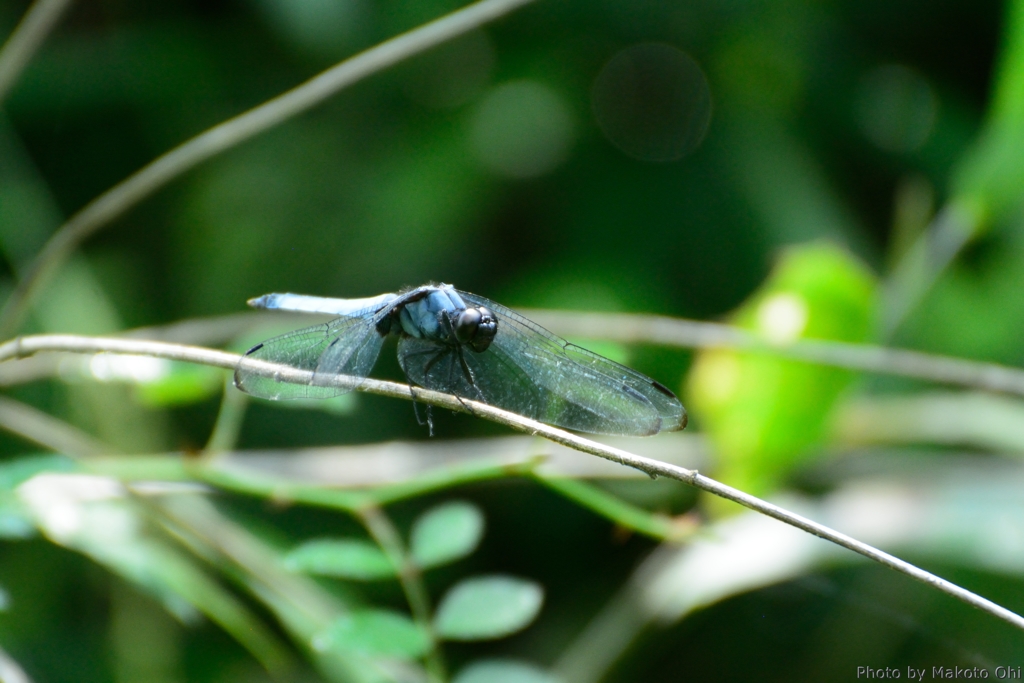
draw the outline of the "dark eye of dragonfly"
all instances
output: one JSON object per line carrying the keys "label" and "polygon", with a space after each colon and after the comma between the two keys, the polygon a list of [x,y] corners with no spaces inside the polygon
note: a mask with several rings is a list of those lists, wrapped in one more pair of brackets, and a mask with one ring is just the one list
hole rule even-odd
{"label": "dark eye of dragonfly", "polygon": [[468,346],[475,352],[483,352],[489,347],[496,335],[498,323],[493,313],[488,309],[481,306],[466,309],[460,313],[455,322],[454,329],[455,336],[457,341]]}

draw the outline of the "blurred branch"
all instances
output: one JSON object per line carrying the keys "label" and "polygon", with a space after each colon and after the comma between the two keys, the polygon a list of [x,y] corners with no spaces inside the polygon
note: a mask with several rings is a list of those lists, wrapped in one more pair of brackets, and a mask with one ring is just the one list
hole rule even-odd
{"label": "blurred branch", "polygon": [[[503,474],[529,474],[535,472],[545,477],[613,479],[643,477],[642,473],[615,465],[541,439],[522,436],[505,436],[492,438],[416,441],[396,441],[356,445],[226,452],[206,461],[221,471],[244,477],[254,476],[281,483],[337,488],[374,488],[376,502],[383,505],[395,500],[402,490],[417,482],[418,495],[431,492],[422,488],[431,486],[434,479],[477,481]],[[701,466],[708,461],[704,440],[697,434],[665,433],[655,439],[633,440],[633,449],[645,456],[690,468]],[[612,445],[623,444],[628,437],[594,439]]]}
{"label": "blurred branch", "polygon": [[0,683],[33,683],[30,678],[16,661],[8,655],[6,651],[0,648]]}
{"label": "blurred branch", "polygon": [[387,556],[393,566],[399,569],[398,579],[409,605],[412,616],[417,625],[426,633],[430,635],[431,647],[425,658],[431,683],[442,683],[448,679],[445,663],[439,645],[439,641],[432,624],[429,596],[420,571],[409,555],[398,531],[383,510],[375,505],[368,505],[357,510],[358,517],[374,540]]}
{"label": "blurred branch", "polygon": [[832,436],[843,446],[859,446],[877,444],[931,443],[952,446],[971,446],[998,452],[1024,454],[1024,401],[981,393],[965,392],[960,393],[932,392],[904,396],[857,398],[841,405],[835,413],[832,428]]}
{"label": "blurred branch", "polygon": [[925,297],[945,270],[980,229],[980,216],[960,204],[952,203],[945,207],[936,215],[928,226],[906,250],[894,266],[883,286],[881,332],[883,339],[889,339],[912,311]]}
{"label": "blurred branch", "polygon": [[218,345],[223,344],[257,327],[261,319],[265,321],[267,317],[262,312],[248,311],[226,315],[187,319],[164,325],[135,328],[126,332],[124,336],[146,339],[155,339],[172,342],[208,345]]}
{"label": "blurred branch", "polygon": [[[922,569],[847,535],[685,468],[633,454],[627,451],[604,445],[522,416],[480,402],[394,382],[337,375],[328,377],[316,377],[317,384],[353,389],[373,394],[418,401],[462,413],[469,413],[530,434],[542,436],[559,444],[643,471],[652,476],[661,476],[683,482],[839,545],[952,596],[1024,630],[1024,617]],[[39,335],[18,338],[0,345],[0,361],[43,351],[69,351],[79,353],[109,352],[148,355],[227,368],[244,367],[247,371],[282,381],[303,384],[314,383],[314,373],[216,350],[157,342],[70,335]]]}
{"label": "blurred branch", "polygon": [[248,403],[247,396],[241,392],[232,390],[231,381],[227,379],[221,401],[220,409],[211,434],[203,450],[204,454],[208,457],[216,454],[234,449],[243,424]]}
{"label": "blurred branch", "polygon": [[[205,460],[186,462],[178,455],[150,456],[98,457],[88,460],[89,471],[127,481],[203,481],[220,488],[284,504],[300,504],[342,511],[357,516],[367,507],[378,507],[451,489],[465,484],[519,476],[529,478],[607,519],[615,525],[661,540],[678,541],[690,535],[693,526],[688,519],[673,518],[635,506],[580,479],[590,477],[608,478],[643,477],[643,473],[618,466],[548,442],[550,449],[534,446],[528,449],[525,444],[535,444],[537,440],[518,437],[502,437],[483,440],[438,441],[422,444],[395,443],[360,446],[286,450],[273,453],[220,452]],[[670,433],[657,439],[685,452],[696,439]],[[695,461],[690,454],[682,460]]]}
{"label": "blurred branch", "polygon": [[329,680],[348,681],[373,681],[369,671],[360,671],[354,661],[331,652],[321,653],[312,648],[312,639],[349,608],[343,601],[309,577],[287,571],[275,550],[242,526],[221,514],[210,502],[199,496],[173,496],[155,500],[154,505],[166,530],[197,555],[204,558],[237,581],[272,612],[300,648],[312,655]]}
{"label": "blurred branch", "polygon": [[898,261],[885,284],[882,326],[883,338],[890,338],[910,313],[923,299],[965,246],[988,229],[994,222],[1007,217],[1021,202],[1021,185],[1024,180],[1024,26],[1024,0],[1006,2],[1001,49],[993,80],[993,90],[984,125],[970,149],[957,163],[951,180],[952,190],[950,199],[928,227]]}
{"label": "blurred branch", "polygon": [[215,126],[159,157],[79,210],[49,239],[27,270],[0,313],[0,338],[7,337],[16,330],[34,295],[81,242],[97,230],[123,214],[146,197],[198,164],[311,108],[345,88],[408,57],[426,50],[500,17],[533,0],[482,0],[386,41],[334,66],[302,84],[244,113]]}
{"label": "blurred branch", "polygon": [[[562,336],[659,345],[678,348],[724,348],[766,353],[806,362],[859,371],[900,376],[1024,396],[1024,370],[1008,366],[874,345],[805,339],[786,345],[771,344],[750,331],[730,325],[651,315],[522,309],[524,315]],[[297,326],[309,324],[317,315],[246,313],[184,321],[165,326],[138,328],[125,333],[126,338],[141,338],[197,344],[217,344],[238,336],[272,317],[279,322],[294,319]],[[0,368],[0,386],[9,386],[52,376],[57,370],[58,363],[44,356]]]}
{"label": "blurred branch", "polygon": [[[526,474],[536,465],[535,461],[516,464],[497,464],[482,458],[480,462],[474,462],[423,475],[397,483],[366,490],[340,490],[319,484],[282,481],[279,477],[264,473],[257,474],[233,465],[231,457],[226,464],[221,456],[211,463],[188,471],[193,476],[218,487],[283,503],[296,503],[339,510],[354,514],[368,505],[384,505],[441,491],[463,484]],[[104,463],[104,471],[111,471],[116,474],[123,469],[109,460]],[[350,483],[346,486],[366,486],[366,482]]]}
{"label": "blurred branch", "polygon": [[6,651],[0,648],[0,683],[33,683],[30,678],[16,661],[8,655]]}
{"label": "blurred branch", "polygon": [[[563,653],[552,671],[567,683],[594,683],[605,679],[608,672],[643,632],[653,626],[675,623],[689,614],[730,597],[832,569],[857,557],[754,514],[746,513],[714,521],[686,546],[661,545],[638,566],[626,584],[595,615]],[[1024,547],[1017,541],[1024,515],[1024,505],[1019,494],[1024,471],[1019,464],[1004,463],[978,467],[978,463],[930,457],[926,477],[918,467],[901,475],[847,477],[827,495],[813,500],[790,497],[786,504],[842,528],[854,529],[858,537],[941,563],[1011,577],[1024,575]],[[864,600],[865,606],[881,620],[896,621],[919,636],[928,634],[928,622],[921,624],[880,595]],[[847,638],[846,621],[840,621],[835,628]]]}
{"label": "blurred branch", "polygon": [[35,0],[21,21],[0,49],[0,102],[1,104],[20,74],[70,4],[70,0]]}
{"label": "blurred branch", "polygon": [[688,538],[699,529],[699,525],[692,517],[673,518],[667,515],[649,511],[626,502],[594,485],[577,479],[536,475],[534,479],[552,490],[582,506],[602,516],[623,528],[663,541],[679,542]]}
{"label": "blurred branch", "polygon": [[764,353],[807,362],[860,371],[901,376],[995,391],[1024,395],[1024,370],[1000,365],[887,347],[822,340],[803,339],[788,345],[771,344],[753,333],[740,328],[722,324],[691,321],[651,315],[582,313],[567,311],[527,311],[523,314],[560,335],[633,343],[648,343],[685,348],[726,348]]}
{"label": "blurred branch", "polygon": [[114,448],[105,444],[75,427],[31,406],[0,395],[0,427],[53,451],[74,457],[85,457],[114,452]]}

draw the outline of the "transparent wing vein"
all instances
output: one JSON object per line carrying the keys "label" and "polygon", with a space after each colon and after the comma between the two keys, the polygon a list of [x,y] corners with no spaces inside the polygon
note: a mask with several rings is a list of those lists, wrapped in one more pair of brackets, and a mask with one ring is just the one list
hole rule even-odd
{"label": "transparent wing vein", "polygon": [[239,366],[235,373],[235,383],[238,388],[252,395],[272,400],[310,398],[327,398],[351,391],[357,384],[346,387],[325,385],[333,376],[344,375],[365,378],[372,368],[379,354],[383,339],[374,327],[372,314],[359,317],[342,317],[330,322],[287,333],[263,342],[247,352],[246,357],[271,362],[314,373],[309,384],[288,383],[272,377],[263,376]]}

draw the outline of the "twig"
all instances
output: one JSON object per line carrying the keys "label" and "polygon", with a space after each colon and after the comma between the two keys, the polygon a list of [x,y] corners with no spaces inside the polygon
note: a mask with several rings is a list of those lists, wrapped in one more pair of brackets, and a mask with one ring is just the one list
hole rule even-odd
{"label": "twig", "polygon": [[112,453],[116,450],[75,427],[31,406],[0,395],[0,427],[53,451],[76,457],[86,457]]}
{"label": "twig", "polygon": [[215,126],[164,154],[95,199],[70,218],[47,242],[27,270],[0,313],[0,338],[6,338],[16,330],[36,290],[46,281],[81,242],[102,226],[112,221],[168,182],[204,161],[309,109],[345,88],[412,55],[422,52],[504,15],[533,0],[482,0],[384,42],[334,66],[302,84],[244,113]]}
{"label": "twig", "polygon": [[4,100],[20,74],[69,5],[71,0],[36,0],[0,50],[0,103]]}
{"label": "twig", "polygon": [[920,302],[962,250],[977,233],[980,225],[979,217],[972,211],[954,202],[942,209],[899,260],[883,285],[882,333],[884,339],[890,339],[907,317]]}
{"label": "twig", "polygon": [[[1024,617],[933,574],[849,536],[685,468],[643,457],[599,443],[486,404],[400,383],[343,376],[318,377],[317,384],[353,388],[369,393],[408,400],[412,399],[458,412],[469,412],[520,431],[542,436],[557,443],[643,471],[652,476],[662,476],[680,481],[763,514],[846,548],[952,596],[1024,630]],[[70,335],[38,335],[15,339],[0,345],[0,361],[46,351],[89,353],[107,352],[146,355],[199,363],[230,369],[241,366],[250,372],[287,382],[310,384],[314,382],[314,373],[243,357],[222,351],[158,342]]]}
{"label": "twig", "polygon": [[234,449],[245,417],[248,402],[245,394],[236,391],[232,391],[230,387],[225,387],[221,402],[220,409],[211,434],[203,450],[204,455],[208,458]]}
{"label": "twig", "polygon": [[0,683],[32,683],[30,678],[16,661],[9,656],[7,652],[0,648]]}
{"label": "twig", "polygon": [[[859,371],[908,377],[923,380],[1024,396],[1024,370],[1008,366],[876,345],[847,343],[827,340],[801,340],[788,345],[772,345],[748,330],[729,325],[643,314],[584,313],[576,311],[539,310],[523,309],[524,315],[563,336],[597,339],[627,343],[646,343],[678,348],[728,348],[782,356],[795,360]],[[259,325],[272,316],[262,313],[244,313],[182,321],[164,326],[137,328],[125,333],[126,337],[211,345],[223,343]],[[56,371],[56,364],[37,359],[36,364],[0,370],[0,386],[8,386],[47,377]],[[273,313],[274,320],[280,323],[293,319],[297,327],[317,318],[308,314]]]}
{"label": "twig", "polygon": [[857,398],[843,403],[832,419],[831,434],[841,447],[887,444],[923,443],[965,447],[1018,455],[1024,452],[1024,403],[1019,399],[977,392],[920,392],[910,395],[877,396]]}
{"label": "twig", "polygon": [[901,376],[1008,393],[1024,396],[1024,370],[1000,365],[880,346],[823,340],[803,339],[788,345],[771,344],[754,333],[730,325],[685,320],[653,315],[583,313],[570,311],[523,311],[527,317],[561,335],[633,343],[648,343],[685,348],[728,348],[760,352],[802,361],[860,371]]}
{"label": "twig", "polygon": [[428,672],[432,683],[440,683],[447,680],[446,667],[431,621],[431,613],[429,597],[420,570],[412,560],[396,528],[381,508],[374,504],[368,504],[357,510],[357,514],[364,526],[398,571],[398,579],[409,605],[415,623],[430,636],[431,646],[425,658]]}

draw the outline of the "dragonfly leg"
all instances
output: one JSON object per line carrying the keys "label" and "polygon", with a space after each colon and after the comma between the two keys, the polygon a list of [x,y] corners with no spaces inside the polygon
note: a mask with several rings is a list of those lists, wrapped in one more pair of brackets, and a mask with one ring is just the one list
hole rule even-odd
{"label": "dragonfly leg", "polygon": [[[475,382],[475,377],[471,369],[468,365],[465,360],[462,346],[458,346],[454,348],[458,356],[461,369],[469,385],[476,390],[477,399],[483,400],[480,391]],[[456,397],[465,409],[471,415],[476,415],[471,406],[465,402],[461,396],[456,395]],[[454,363],[451,367],[451,373],[455,372]],[[450,384],[454,385],[454,381],[450,381]]]}
{"label": "dragonfly leg", "polygon": [[443,348],[436,353],[435,353],[431,359],[425,364],[423,372],[424,377],[428,376],[433,367],[445,354],[450,353],[450,350]]}
{"label": "dragonfly leg", "polygon": [[413,402],[414,414],[419,425],[423,426],[424,424],[428,426],[428,435],[433,438],[434,434],[434,431],[432,415],[432,405],[423,403],[426,415],[425,419],[421,417],[420,410],[420,403],[415,400],[415,395],[413,392]]}

